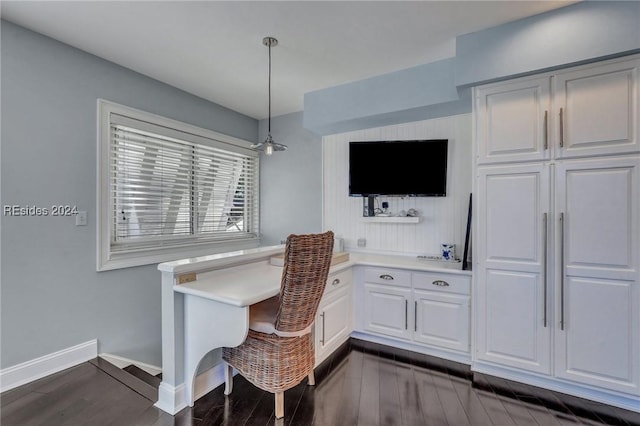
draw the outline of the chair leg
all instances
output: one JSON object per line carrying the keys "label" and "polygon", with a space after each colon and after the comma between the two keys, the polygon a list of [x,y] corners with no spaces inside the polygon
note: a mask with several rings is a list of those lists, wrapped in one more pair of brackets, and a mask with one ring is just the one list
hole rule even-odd
{"label": "chair leg", "polygon": [[278,392],[276,393],[275,394],[275,415],[276,419],[281,419],[284,415],[284,392]]}
{"label": "chair leg", "polygon": [[230,364],[226,363],[225,363],[224,367],[225,387],[224,394],[229,396],[232,392],[233,388],[233,368]]}
{"label": "chair leg", "polygon": [[311,386],[315,386],[315,380],[314,371],[313,369],[309,372],[308,377],[308,385]]}

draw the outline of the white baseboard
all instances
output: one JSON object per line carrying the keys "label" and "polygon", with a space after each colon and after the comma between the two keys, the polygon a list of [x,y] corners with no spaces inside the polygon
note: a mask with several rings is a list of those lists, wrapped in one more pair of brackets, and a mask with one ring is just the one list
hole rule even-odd
{"label": "white baseboard", "polygon": [[[174,415],[181,410],[189,405],[186,399],[185,385],[181,383],[178,387],[173,387],[163,382],[160,386],[158,392],[159,397],[155,406],[168,413]],[[220,362],[211,368],[203,372],[196,377],[194,384],[194,399],[195,401],[224,383],[224,363]],[[238,373],[234,370],[233,375]]]}
{"label": "white baseboard", "polygon": [[470,354],[456,351],[421,345],[389,338],[367,333],[368,332],[353,331],[350,337],[388,346],[399,348],[432,356],[449,360],[468,365],[471,365],[471,358]]}
{"label": "white baseboard", "polygon": [[6,391],[49,375],[80,364],[97,357],[97,340],[96,339],[68,348],[13,366],[0,370],[0,392]]}
{"label": "white baseboard", "polygon": [[[194,400],[198,399],[224,383],[224,362],[220,362],[211,368],[203,372],[196,377],[194,385]],[[234,370],[233,375],[238,373]]]}
{"label": "white baseboard", "polygon": [[518,370],[510,367],[497,366],[479,361],[475,361],[472,367],[472,371],[502,378],[558,392],[563,393],[609,405],[639,413],[640,413],[640,396],[629,395],[614,391],[610,391],[605,389],[599,389],[588,385],[578,384],[557,378]]}
{"label": "white baseboard", "polygon": [[130,365],[134,365],[148,373],[153,376],[155,376],[162,372],[161,367],[145,363],[140,362],[135,360],[123,357],[116,355],[105,353],[100,353],[99,355],[100,357],[121,369]]}

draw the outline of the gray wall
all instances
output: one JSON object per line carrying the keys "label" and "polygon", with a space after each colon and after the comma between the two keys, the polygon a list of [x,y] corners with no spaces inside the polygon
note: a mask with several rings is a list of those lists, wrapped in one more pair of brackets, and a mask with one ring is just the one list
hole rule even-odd
{"label": "gray wall", "polygon": [[[302,111],[272,118],[272,135],[275,141],[287,145],[289,150],[282,152],[276,152],[271,156],[261,155],[260,170],[261,220],[262,245],[278,244],[291,233],[310,233],[322,231],[322,138],[302,127]],[[263,140],[267,133],[267,120],[261,120],[259,127],[259,139]]]}
{"label": "gray wall", "polygon": [[456,37],[456,57],[305,94],[304,127],[320,134],[331,134],[466,113],[472,111],[468,87],[484,82],[509,78],[632,53],[640,51],[640,2],[586,1],[532,17]]}
{"label": "gray wall", "polygon": [[33,205],[47,207],[53,204],[71,204],[88,211],[89,227],[75,227],[74,217],[2,217],[1,263],[1,369],[96,338],[101,352],[113,353],[155,365],[161,365],[160,275],[155,265],[96,273],[96,98],[102,98],[254,142],[258,133],[257,121],[5,21],[1,21],[1,108],[2,114],[1,145],[1,204]]}
{"label": "gray wall", "polygon": [[340,133],[355,129],[368,128],[454,115],[471,112],[471,102],[468,89],[460,94],[455,85],[455,60],[451,58],[350,83],[306,93],[304,99],[304,127],[320,134]]}
{"label": "gray wall", "polygon": [[461,36],[456,39],[456,85],[462,86],[543,71],[635,52],[640,49],[640,1],[585,1],[542,14]]}

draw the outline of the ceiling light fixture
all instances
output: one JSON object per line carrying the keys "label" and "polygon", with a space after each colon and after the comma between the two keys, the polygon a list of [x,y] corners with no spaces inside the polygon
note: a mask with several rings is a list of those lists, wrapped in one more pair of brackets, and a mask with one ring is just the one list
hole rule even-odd
{"label": "ceiling light fixture", "polygon": [[262,43],[269,48],[269,60],[268,83],[268,133],[265,141],[250,145],[252,148],[264,151],[266,155],[270,155],[275,151],[284,151],[288,148],[286,145],[275,143],[271,135],[271,47],[277,46],[278,40],[273,37],[264,37]]}

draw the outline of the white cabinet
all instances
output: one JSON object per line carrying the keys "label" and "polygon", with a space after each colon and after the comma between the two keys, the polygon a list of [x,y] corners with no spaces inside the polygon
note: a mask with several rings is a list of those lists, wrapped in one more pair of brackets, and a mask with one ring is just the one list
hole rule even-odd
{"label": "white cabinet", "polygon": [[529,160],[541,160],[549,157],[548,129],[550,102],[550,82],[548,77],[540,77],[484,86],[476,89],[476,138],[477,160],[479,164],[499,162],[507,162]]}
{"label": "white cabinet", "polygon": [[336,349],[349,338],[352,330],[352,278],[351,268],[337,273],[330,274],[327,281],[325,292],[318,307],[315,324],[314,334],[316,366],[323,361]]}
{"label": "white cabinet", "polygon": [[364,330],[371,332],[408,340],[412,338],[412,331],[409,327],[409,319],[413,314],[408,310],[413,309],[411,298],[411,273],[405,270],[368,267],[363,270],[364,288]]}
{"label": "white cabinet", "polygon": [[476,160],[478,164],[505,163],[519,161],[535,161],[556,158],[632,153],[640,151],[640,144],[638,140],[638,96],[640,90],[638,80],[640,60],[635,58],[630,60],[616,60],[601,64],[572,68],[565,71],[486,85],[475,88],[475,106],[474,104]]}
{"label": "white cabinet", "polygon": [[463,275],[446,274],[429,272],[413,272],[412,279],[414,310],[414,330],[413,339],[418,342],[437,347],[468,353],[470,346],[470,277]]}
{"label": "white cabinet", "polygon": [[629,61],[618,61],[602,65],[585,67],[560,72],[553,76],[554,92],[553,100],[554,110],[554,134],[557,135],[556,157],[561,158],[590,155],[604,155],[638,152],[640,148],[638,137],[638,105],[639,93],[638,74],[640,66],[640,60],[636,59]]}
{"label": "white cabinet", "polygon": [[562,162],[556,166],[556,222],[557,228],[556,277],[557,297],[555,345],[557,353],[555,374],[559,377],[620,391],[640,394],[640,308],[638,288],[640,216],[638,205],[640,198],[640,156],[575,162]]}
{"label": "white cabinet", "polygon": [[548,288],[546,273],[547,259],[546,253],[550,207],[549,165],[537,163],[529,165],[490,167],[478,169],[478,192],[482,198],[478,204],[476,227],[478,234],[476,246],[478,259],[475,306],[476,332],[475,356],[479,359],[535,372],[550,373],[550,349],[551,329],[549,321]]}
{"label": "white cabinet", "polygon": [[468,354],[469,346],[470,276],[436,272],[424,272],[401,270],[391,270],[376,268],[365,268],[362,274],[364,280],[363,285],[364,304],[362,308],[363,330],[368,333],[400,339],[406,342],[426,347],[454,351]]}
{"label": "white cabinet", "polygon": [[406,288],[394,287],[390,285],[381,285],[366,283],[364,284],[365,304],[364,315],[365,319],[364,327],[367,331],[403,339],[410,339],[413,332],[409,327],[410,306],[411,290]]}
{"label": "white cabinet", "polygon": [[[635,57],[575,68],[547,75],[475,88],[476,150],[475,240],[474,343],[474,365],[477,370],[504,371],[505,377],[544,377],[562,384],[640,395],[640,264],[640,161],[637,129],[640,122],[638,76],[639,59]],[[511,91],[514,97],[539,114],[536,119],[524,120],[525,108],[496,107],[507,100]],[[518,130],[504,130],[494,122],[512,121],[519,124]],[[507,138],[514,138],[514,153],[509,153]],[[552,90],[546,107],[546,91],[545,79]],[[534,147],[547,145],[548,150],[542,154]],[[540,123],[546,123],[546,129],[540,136]],[[518,375],[513,372],[535,373],[535,376]]]}

